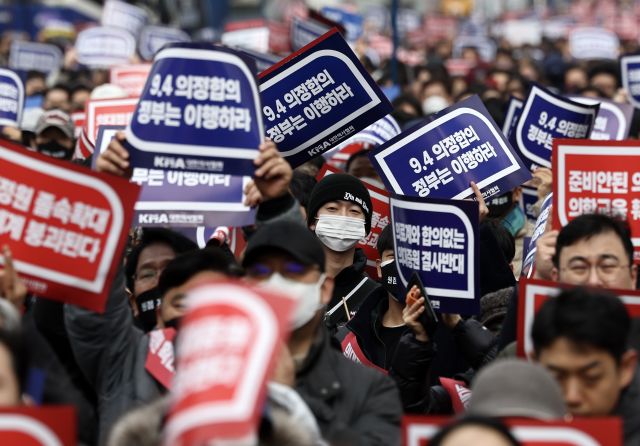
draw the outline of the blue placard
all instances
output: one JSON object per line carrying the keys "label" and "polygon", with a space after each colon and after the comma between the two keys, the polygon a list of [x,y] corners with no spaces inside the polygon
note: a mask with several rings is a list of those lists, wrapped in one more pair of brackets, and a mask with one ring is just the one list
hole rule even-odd
{"label": "blue placard", "polygon": [[252,60],[233,50],[204,43],[175,43],[166,45],[157,54],[138,104],[126,133],[133,167],[196,171],[243,176],[252,175],[255,169],[253,162],[258,154],[258,147],[264,136],[259,93],[255,78],[255,66]]}
{"label": "blue placard", "polygon": [[294,54],[260,75],[260,89],[267,136],[277,143],[280,153],[294,167],[322,154],[391,112],[393,107],[371,78],[341,35],[334,29],[317,40],[303,52]]}
{"label": "blue placard", "polygon": [[0,68],[0,126],[5,126],[20,127],[21,120],[24,103],[24,88],[21,80],[17,74],[10,70]]}
{"label": "blue placard", "polygon": [[24,71],[36,70],[45,73],[49,73],[57,70],[61,68],[63,63],[63,53],[56,45],[16,40],[11,45],[9,63],[9,69]]}
{"label": "blue placard", "polygon": [[474,181],[482,191],[484,198],[502,194],[529,180],[531,176],[492,119],[478,96],[473,96],[429,117],[426,121],[402,133],[383,145],[374,149],[369,156],[389,191],[406,196],[461,199],[474,196],[469,181]]}
{"label": "blue placard", "polygon": [[138,50],[142,58],[146,60],[152,60],[154,56],[165,44],[179,42],[190,42],[191,40],[190,36],[182,30],[175,28],[156,26],[145,26],[140,33]]}
{"label": "blue placard", "polygon": [[327,25],[311,19],[305,19],[295,16],[293,16],[291,23],[290,38],[292,51],[297,51],[317,39],[329,31],[330,29]]}
{"label": "blue placard", "polygon": [[104,4],[101,22],[102,26],[124,29],[137,36],[141,29],[145,26],[148,21],[148,15],[145,9],[136,6],[120,0],[107,0]]}
{"label": "blue placard", "polygon": [[357,40],[362,35],[364,23],[363,18],[360,14],[347,11],[341,8],[324,6],[321,10],[321,14],[331,20],[344,26],[346,33],[346,40],[352,42]]}
{"label": "blue placard", "polygon": [[[208,173],[188,172],[172,170],[168,171],[157,169],[135,168],[131,180],[143,187],[135,207],[134,226],[151,226],[193,228],[205,225],[209,227],[221,226],[244,226],[254,224],[256,210],[243,205],[245,197],[243,190],[250,178]],[[101,126],[98,132],[92,164],[94,169],[98,154],[105,151],[109,142],[117,131],[125,130],[123,126]]]}
{"label": "blue placard", "polygon": [[281,57],[268,53],[264,53],[250,49],[246,48],[235,48],[250,57],[255,61],[256,65],[257,71],[260,72],[264,71],[270,68],[282,59]]}
{"label": "blue placard", "polygon": [[636,108],[640,108],[640,55],[625,55],[620,59],[621,69],[621,74],[623,87],[631,104]]}
{"label": "blue placard", "polygon": [[510,97],[507,108],[505,119],[502,130],[504,135],[506,136],[510,143],[514,144],[510,136],[514,134],[515,127],[519,118],[522,108],[524,102],[519,99],[514,97]]}
{"label": "blue placard", "polygon": [[129,64],[132,58],[135,54],[136,47],[135,38],[127,30],[121,29],[102,27],[94,27],[85,30],[79,33],[75,43],[77,54],[78,63],[94,68],[108,68],[114,65]]}
{"label": "blue placard", "polygon": [[520,205],[527,218],[534,223],[536,222],[537,216],[534,205],[537,203],[538,199],[537,193],[537,189],[527,186],[522,186],[522,193],[519,205]]}
{"label": "blue placard", "polygon": [[551,167],[552,139],[557,138],[586,138],[590,135],[598,110],[598,105],[590,105],[582,104],[554,94],[538,85],[533,85],[527,97],[515,130],[516,147],[520,152],[523,159],[532,164]]}
{"label": "blue placard", "polygon": [[622,140],[626,139],[629,133],[633,112],[633,107],[625,103],[619,103],[600,98],[595,99],[591,98],[575,96],[569,96],[570,99],[585,104],[600,104],[600,106],[590,135],[590,139],[597,140]]}
{"label": "blue placard", "polygon": [[478,204],[472,201],[423,199],[395,196],[390,199],[390,211],[394,242],[395,262],[401,282],[406,287],[412,273],[417,270],[435,308],[444,313],[477,314],[479,310],[479,280],[478,229],[479,213]]}
{"label": "blue placard", "polygon": [[530,272],[535,262],[536,250],[537,252],[536,243],[545,231],[546,225],[550,214],[552,201],[553,193],[549,193],[542,203],[540,213],[538,216],[528,247],[526,255],[524,258],[521,271],[523,276],[530,277]]}

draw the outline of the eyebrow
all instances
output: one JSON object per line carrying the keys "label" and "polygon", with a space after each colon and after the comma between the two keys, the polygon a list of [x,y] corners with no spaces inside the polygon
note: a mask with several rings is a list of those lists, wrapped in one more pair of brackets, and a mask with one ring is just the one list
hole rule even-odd
{"label": "eyebrow", "polygon": [[[619,261],[620,260],[616,255],[610,254],[603,254],[599,256],[598,256],[596,260],[596,261],[609,260],[615,260]],[[568,264],[577,261],[581,261],[586,263],[590,263],[590,259],[586,257],[582,256],[574,256],[568,260]]]}
{"label": "eyebrow", "polygon": [[[600,363],[597,359],[581,367],[576,371],[580,373],[586,372],[600,365]],[[551,365],[547,365],[547,368],[555,372],[567,373],[566,369],[556,366],[549,364]]]}

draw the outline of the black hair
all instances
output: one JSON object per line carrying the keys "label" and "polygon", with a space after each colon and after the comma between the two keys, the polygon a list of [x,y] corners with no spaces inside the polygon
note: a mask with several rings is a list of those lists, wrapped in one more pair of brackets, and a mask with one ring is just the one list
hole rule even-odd
{"label": "black hair", "polygon": [[608,74],[612,76],[616,79],[617,86],[619,87],[621,83],[619,67],[618,63],[610,61],[599,61],[594,65],[589,68],[588,73],[588,78],[590,83],[596,75],[603,74]]}
{"label": "black hair", "polygon": [[42,72],[35,70],[29,70],[26,75],[26,81],[28,81],[32,79],[39,79],[46,80],[46,74]]}
{"label": "black hair", "polygon": [[383,228],[377,241],[376,248],[380,256],[382,256],[382,253],[386,250],[394,250],[394,243],[392,229],[391,224],[389,224]]}
{"label": "black hair", "polygon": [[512,446],[520,446],[521,444],[510,431],[507,426],[498,419],[480,416],[465,416],[455,420],[444,427],[431,439],[429,441],[429,446],[441,446],[449,435],[455,431],[464,427],[471,426],[480,426],[491,430],[500,435]]}
{"label": "black hair", "polygon": [[570,222],[560,230],[556,244],[556,251],[552,258],[553,265],[557,268],[559,264],[559,260],[562,249],[567,246],[570,246],[582,240],[587,240],[594,236],[610,232],[613,232],[620,240],[624,247],[630,265],[633,264],[633,247],[628,222],[619,220],[602,214],[585,214],[579,216]]}
{"label": "black hair", "polygon": [[161,274],[158,283],[158,293],[162,297],[168,290],[182,285],[199,272],[208,271],[219,272],[229,276],[233,274],[232,265],[229,261],[228,257],[218,248],[214,247],[208,247],[207,249],[191,251],[179,255],[169,262]]}
{"label": "black hair", "polygon": [[20,394],[25,393],[29,364],[29,354],[22,331],[21,330],[13,331],[9,331],[0,328],[0,344],[6,347],[9,352],[11,359],[11,366],[18,383]]}
{"label": "black hair", "polygon": [[[350,155],[350,156],[345,166],[345,172],[349,173],[349,168],[350,166],[353,162],[354,161],[359,158],[368,158],[368,154],[370,153],[370,149],[366,148]],[[365,146],[369,146],[367,143]]]}
{"label": "black hair", "polygon": [[511,263],[515,256],[515,237],[504,227],[499,219],[490,218],[485,221],[485,225],[491,230],[507,263]]}
{"label": "black hair", "polygon": [[394,112],[398,110],[399,106],[403,104],[407,104],[414,109],[415,113],[414,117],[418,117],[423,116],[422,106],[418,100],[413,95],[407,94],[401,94],[395,98],[392,102],[394,108]]}
{"label": "black hair", "polygon": [[604,290],[578,287],[572,289],[564,290],[555,298],[551,298],[545,302],[537,313],[532,328],[531,334],[536,355],[562,337],[567,339],[579,346],[591,347],[606,351],[619,363],[628,346],[628,341],[631,325],[631,319],[623,302],[617,297]]}
{"label": "black hair", "polygon": [[70,98],[71,94],[71,91],[69,87],[63,84],[59,83],[58,83],[47,89],[45,95],[54,90],[61,90],[65,92]]}
{"label": "black hair", "polygon": [[144,228],[139,242],[131,251],[127,257],[125,265],[125,271],[126,283],[129,290],[133,292],[134,286],[134,278],[136,271],[139,258],[143,250],[149,246],[155,244],[163,244],[167,245],[173,249],[176,255],[185,252],[199,248],[196,243],[184,236],[168,229],[162,228]]}
{"label": "black hair", "polygon": [[317,182],[316,178],[303,172],[294,170],[290,186],[290,192],[298,201],[302,206],[306,209],[312,191]]}

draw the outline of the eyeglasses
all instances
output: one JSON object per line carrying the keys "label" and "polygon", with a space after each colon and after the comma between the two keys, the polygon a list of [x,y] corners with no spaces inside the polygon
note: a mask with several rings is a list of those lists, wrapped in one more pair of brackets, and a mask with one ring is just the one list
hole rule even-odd
{"label": "eyeglasses", "polygon": [[631,266],[628,264],[621,264],[614,260],[604,260],[594,265],[584,262],[576,263],[564,268],[560,269],[569,272],[576,280],[587,281],[593,268],[595,267],[597,276],[602,280],[606,282],[615,278],[620,268],[627,268]]}

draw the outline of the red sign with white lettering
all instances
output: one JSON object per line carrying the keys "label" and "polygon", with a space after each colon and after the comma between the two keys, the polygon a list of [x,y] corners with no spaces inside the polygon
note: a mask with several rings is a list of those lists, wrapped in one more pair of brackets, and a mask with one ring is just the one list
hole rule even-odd
{"label": "red sign with white lettering", "polygon": [[177,371],[172,386],[174,400],[165,429],[165,444],[175,446],[199,444],[207,444],[213,439],[222,442],[248,438],[255,434],[266,388],[266,381],[274,365],[279,346],[288,328],[289,315],[294,305],[293,299],[241,283],[229,282],[206,282],[190,291],[187,298],[188,312],[182,321],[177,348]]}
{"label": "red sign with white lettering", "polygon": [[71,406],[55,406],[25,407],[8,407],[0,409],[0,443],[4,446],[75,446],[77,442],[75,409]]}
{"label": "red sign with white lettering", "polygon": [[[140,187],[121,178],[94,172],[66,161],[61,161],[27,150],[21,146],[4,141],[0,145],[0,158],[3,168],[0,174],[0,245],[7,244],[13,253],[15,268],[25,281],[30,291],[38,295],[79,305],[97,311],[103,311],[106,297],[120,261]],[[4,264],[4,259],[0,258],[0,264]]]}
{"label": "red sign with white lettering", "polygon": [[566,139],[554,140],[552,163],[554,176],[553,217],[554,229],[559,229],[577,216],[592,213],[600,213],[628,220],[631,230],[636,262],[640,260],[640,162],[640,141],[602,141]]}
{"label": "red sign with white lettering", "polygon": [[151,68],[151,64],[138,64],[134,65],[115,66],[110,69],[110,83],[119,86],[125,90],[129,97],[136,97],[136,98],[140,96],[144,87]]}
{"label": "red sign with white lettering", "polygon": [[130,122],[138,102],[138,97],[133,98],[91,100],[87,102],[86,109],[86,134],[91,143],[95,146],[97,134],[100,127],[105,125],[112,126],[127,126]]}
{"label": "red sign with white lettering", "polygon": [[[537,312],[547,299],[557,296],[563,288],[574,288],[571,285],[532,279],[521,279],[519,283],[519,297],[517,331],[517,351],[519,356],[524,357],[530,356],[533,351],[533,345],[530,334],[534,319]],[[631,317],[636,318],[640,318],[640,291],[636,290],[609,290],[614,294],[620,297],[624,303]]]}
{"label": "red sign with white lettering", "polygon": [[[511,418],[503,420],[513,434],[522,446],[622,446],[622,424],[620,418],[608,417],[601,418],[575,418],[571,421],[543,421]],[[454,420],[446,417],[404,416],[402,422],[403,446],[428,446],[431,438],[445,425]]]}
{"label": "red sign with white lettering", "polygon": [[[379,188],[363,181],[364,186],[368,189],[372,203],[372,213],[371,232],[363,239],[358,242],[357,247],[362,249],[367,258],[367,266],[366,271],[369,276],[375,279],[378,277],[376,267],[376,261],[380,256],[376,248],[378,239],[384,227],[388,225],[390,221],[390,217],[389,196],[386,190]],[[338,169],[326,163],[316,177],[319,180],[330,174],[343,172]]]}

